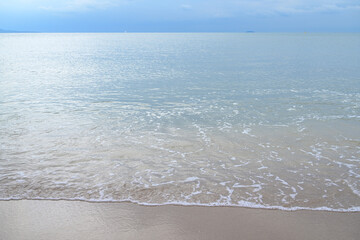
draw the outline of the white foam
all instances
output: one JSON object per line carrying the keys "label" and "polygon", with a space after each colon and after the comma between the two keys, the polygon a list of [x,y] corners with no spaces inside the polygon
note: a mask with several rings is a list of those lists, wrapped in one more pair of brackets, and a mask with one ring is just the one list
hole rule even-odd
{"label": "white foam", "polygon": [[360,196],[360,190],[356,189],[356,187],[354,186],[355,185],[348,182],[350,181],[346,180],[345,181],[354,194],[358,196],[359,198]]}
{"label": "white foam", "polygon": [[118,200],[110,199],[112,198],[100,199],[73,198],[42,198],[38,197],[32,198],[8,197],[10,198],[0,198],[0,201],[21,200],[54,200],[75,201],[98,202],[115,202],[113,203],[128,202],[135,203],[140,205],[149,206],[177,205],[184,206],[198,206],[221,207],[241,207],[263,209],[270,209],[288,211],[308,210],[317,211],[343,212],[360,212],[360,206],[355,206],[347,208],[332,208],[324,206],[316,207],[313,208],[309,207],[302,207],[298,206],[294,207],[287,207],[275,205],[268,205],[255,203],[247,201],[241,200],[236,204],[215,202],[209,203],[200,203],[198,202],[194,203],[192,202],[174,201],[159,203],[144,202],[130,198]]}
{"label": "white foam", "polygon": [[176,182],[174,181],[171,181],[162,183],[155,184],[157,183],[151,183],[151,186],[158,186],[172,184]]}
{"label": "white foam", "polygon": [[257,137],[254,135],[249,133],[253,130],[250,128],[244,128],[242,132],[243,134],[253,137]]}
{"label": "white foam", "polygon": [[298,194],[295,188],[296,187],[291,187],[291,188],[293,192],[293,194],[289,194],[292,199],[296,199],[295,198]]}
{"label": "white foam", "polygon": [[277,176],[276,176],[275,180],[278,181],[279,181],[285,185],[288,186],[290,185],[285,181]]}
{"label": "white foam", "polygon": [[222,182],[218,183],[223,186],[224,186],[228,183],[230,183],[230,181],[225,181],[227,182]]}
{"label": "white foam", "polygon": [[188,182],[192,182],[200,179],[197,177],[189,177],[183,181],[181,181],[185,183]]}

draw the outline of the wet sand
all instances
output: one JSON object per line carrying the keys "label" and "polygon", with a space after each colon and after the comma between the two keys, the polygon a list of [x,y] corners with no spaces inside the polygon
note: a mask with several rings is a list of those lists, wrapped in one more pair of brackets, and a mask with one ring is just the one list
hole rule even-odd
{"label": "wet sand", "polygon": [[0,201],[0,239],[8,240],[73,239],[83,240],[98,239],[272,239],[276,240],[285,239],[300,240],[309,239],[324,239],[328,240],[335,239],[359,239],[360,231],[360,213],[345,213],[318,211],[297,211],[291,212],[276,210],[253,209],[236,207],[206,207],[184,206],[142,206],[130,203],[94,203],[74,201],[22,200],[18,201]]}

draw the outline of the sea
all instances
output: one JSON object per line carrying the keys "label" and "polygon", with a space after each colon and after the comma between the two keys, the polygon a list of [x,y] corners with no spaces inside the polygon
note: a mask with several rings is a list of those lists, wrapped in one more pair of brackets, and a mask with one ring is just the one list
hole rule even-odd
{"label": "sea", "polygon": [[288,210],[308,209],[347,212],[360,211],[360,33],[67,33],[2,33],[0,37],[0,200],[26,199],[77,200],[96,202],[130,202],[146,205],[163,205],[167,204],[213,206],[231,206]]}

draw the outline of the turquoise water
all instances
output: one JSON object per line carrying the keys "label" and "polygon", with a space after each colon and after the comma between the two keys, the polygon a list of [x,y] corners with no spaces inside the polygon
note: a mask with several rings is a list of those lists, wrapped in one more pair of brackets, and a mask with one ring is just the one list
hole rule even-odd
{"label": "turquoise water", "polygon": [[360,211],[360,34],[189,34],[127,34],[0,34],[0,199],[77,199],[93,201],[129,201],[145,204],[225,205],[286,209],[323,209],[337,211]]}

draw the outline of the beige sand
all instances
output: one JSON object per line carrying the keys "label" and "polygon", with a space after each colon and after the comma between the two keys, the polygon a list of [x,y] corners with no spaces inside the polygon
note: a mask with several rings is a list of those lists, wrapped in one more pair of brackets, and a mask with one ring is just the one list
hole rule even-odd
{"label": "beige sand", "polygon": [[47,201],[43,200],[35,201],[22,200],[20,201],[0,201],[0,239],[4,240],[27,239],[42,240],[67,239],[71,240],[92,239],[196,239],[285,239],[302,239],[316,240],[323,239],[360,239],[360,213],[341,213],[317,211],[303,211],[289,212],[274,210],[251,209],[235,207],[197,207],[175,206],[141,206],[129,203],[93,203],[74,201]]}

